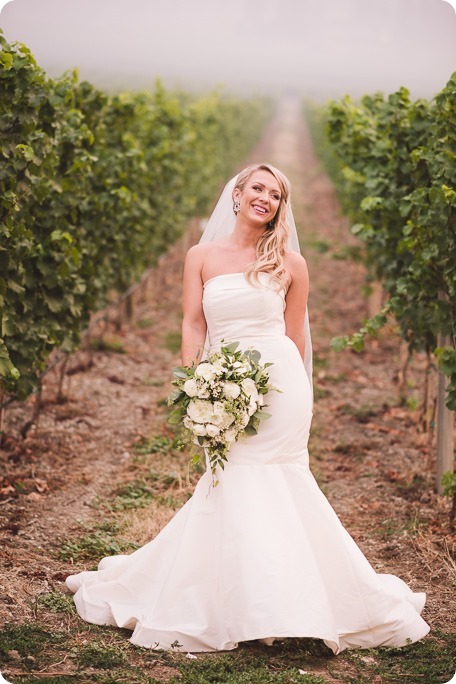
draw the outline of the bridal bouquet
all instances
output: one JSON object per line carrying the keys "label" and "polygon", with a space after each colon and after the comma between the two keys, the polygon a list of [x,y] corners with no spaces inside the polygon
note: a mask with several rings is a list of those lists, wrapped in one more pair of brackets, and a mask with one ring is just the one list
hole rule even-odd
{"label": "bridal bouquet", "polygon": [[[167,403],[176,407],[171,413],[168,420],[173,425],[181,426],[184,441],[202,447],[208,457],[213,475],[218,465],[223,469],[231,444],[238,440],[239,436],[256,434],[261,420],[269,418],[270,414],[264,412],[264,395],[274,389],[269,383],[269,376],[267,370],[271,363],[259,364],[261,355],[256,349],[238,350],[239,342],[234,342],[222,347],[220,351],[210,355],[208,360],[196,366],[182,366],[173,370],[174,379],[172,383],[176,388],[167,399]],[[193,459],[195,463],[200,462],[202,458],[197,454]]]}

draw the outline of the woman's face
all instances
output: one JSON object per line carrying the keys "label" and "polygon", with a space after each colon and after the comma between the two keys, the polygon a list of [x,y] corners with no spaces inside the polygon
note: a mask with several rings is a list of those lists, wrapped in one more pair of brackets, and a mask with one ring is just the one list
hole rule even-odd
{"label": "woman's face", "polygon": [[242,193],[237,187],[233,193],[233,198],[239,200],[240,204],[240,209],[239,214],[245,219],[258,225],[264,226],[273,219],[276,214],[280,204],[281,198],[281,191],[278,182],[274,176],[263,168],[259,170],[254,171],[248,179],[245,187]]}

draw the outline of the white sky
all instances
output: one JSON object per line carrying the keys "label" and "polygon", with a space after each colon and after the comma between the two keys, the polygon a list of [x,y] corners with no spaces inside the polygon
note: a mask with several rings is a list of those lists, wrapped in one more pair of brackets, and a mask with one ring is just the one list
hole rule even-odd
{"label": "white sky", "polygon": [[186,89],[215,87],[224,83],[226,89],[247,92],[296,93],[322,98],[349,92],[356,95],[381,89],[390,92],[402,85],[409,87],[414,96],[431,96],[441,89],[456,68],[456,12],[446,0],[12,0],[1,9],[0,24],[8,41],[21,41],[30,47],[38,62],[51,76],[58,76],[67,68],[79,67],[81,80],[85,78],[104,88],[134,89],[151,85],[158,76],[168,84]]}

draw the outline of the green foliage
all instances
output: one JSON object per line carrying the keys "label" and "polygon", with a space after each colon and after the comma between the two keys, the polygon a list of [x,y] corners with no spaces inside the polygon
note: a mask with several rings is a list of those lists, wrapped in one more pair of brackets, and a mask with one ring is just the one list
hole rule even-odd
{"label": "green foliage", "polygon": [[269,668],[264,656],[253,657],[244,655],[239,657],[228,654],[223,654],[216,658],[205,658],[201,660],[180,663],[180,674],[170,680],[170,684],[230,684],[324,684],[325,678],[313,674],[300,672],[300,668],[280,663],[282,667]]}
{"label": "green foliage", "polygon": [[158,435],[151,437],[143,437],[134,445],[134,449],[137,454],[148,454],[152,453],[163,454],[167,454],[174,449],[181,449],[182,445],[179,439],[176,437],[171,438],[165,435]]}
{"label": "green foliage", "polygon": [[446,496],[452,497],[456,496],[456,473],[448,471],[443,474],[442,478],[443,494]]}
{"label": "green foliage", "polygon": [[[365,96],[358,105],[347,96],[339,102],[330,102],[322,115],[322,121],[328,127],[325,141],[314,111],[312,118],[312,129],[317,132],[317,147],[321,150],[335,181],[345,211],[353,223],[352,232],[363,242],[364,260],[371,278],[380,279],[389,298],[381,315],[367,322],[360,331],[351,337],[338,338],[332,343],[335,349],[350,347],[356,350],[362,350],[366,335],[376,334],[391,313],[398,323],[401,335],[408,343],[410,350],[436,351],[441,369],[450,379],[447,402],[449,408],[456,411],[456,353],[454,349],[456,334],[456,72],[432,102],[420,99],[412,102],[405,87],[385,98],[381,93]],[[438,335],[451,340],[450,345],[442,351],[436,349]]]}
{"label": "green foliage", "polygon": [[152,490],[148,484],[141,480],[135,480],[119,487],[114,492],[116,497],[110,506],[111,510],[122,510],[142,508],[148,505],[152,500],[154,495]]}
{"label": "green foliage", "polygon": [[104,669],[110,669],[117,667],[125,662],[125,655],[121,649],[117,647],[101,644],[94,642],[85,645],[78,653],[78,663],[80,667],[90,667]]}
{"label": "green foliage", "polygon": [[75,610],[73,599],[69,596],[56,591],[38,595],[36,600],[37,608],[43,606],[51,612],[56,613],[74,614]]}
{"label": "green foliage", "polygon": [[18,660],[14,656],[14,652],[17,652],[21,666],[28,670],[35,669],[37,665],[37,660],[44,649],[48,646],[58,647],[65,638],[64,634],[47,630],[34,623],[35,624],[21,625],[6,624],[2,627],[0,645],[0,665],[2,670],[7,665],[17,664]]}
{"label": "green foliage", "polygon": [[119,537],[120,530],[118,524],[114,522],[108,522],[77,538],[68,541],[63,544],[58,555],[64,560],[71,560],[76,562],[89,560],[98,562],[103,557],[120,554],[138,548],[136,544]]}
{"label": "green foliage", "polygon": [[87,82],[78,82],[76,72],[68,72],[59,79],[49,79],[23,44],[8,45],[0,30],[0,134],[2,139],[0,178],[0,384],[7,393],[23,399],[32,391],[51,351],[57,347],[69,352],[76,346],[92,312],[105,304],[108,291],[126,289],[181,233],[191,216],[205,212],[219,185],[258,136],[270,111],[268,103],[259,99],[239,101],[215,94],[195,100],[169,93],[158,83],[154,92],[108,96]]}

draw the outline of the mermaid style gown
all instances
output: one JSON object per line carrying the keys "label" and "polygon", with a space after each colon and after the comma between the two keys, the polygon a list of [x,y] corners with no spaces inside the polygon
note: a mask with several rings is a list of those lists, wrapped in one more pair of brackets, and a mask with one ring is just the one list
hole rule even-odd
{"label": "mermaid style gown", "polygon": [[311,389],[298,349],[284,331],[284,295],[269,287],[269,275],[261,274],[262,287],[251,286],[240,272],[213,277],[205,284],[203,302],[212,350],[219,348],[221,341],[240,341],[240,348],[254,347],[262,353],[262,362],[273,362],[269,370],[272,384],[283,392],[272,392],[266,397],[272,417],[261,424],[258,434],[233,444],[225,470],[219,474],[219,486],[212,487],[210,469],[200,479],[191,498],[154,539],[130,555],[103,558],[96,571],[86,571],[66,578],[80,616],[89,623],[113,625],[133,630],[131,641],[139,646],[162,649],[175,648],[190,652],[234,649],[241,641],[287,637],[311,637],[323,639],[335,654],[347,648],[368,648],[382,645],[401,646],[421,638],[430,630],[420,615],[425,602],[425,593],[413,593],[403,581],[393,575],[376,573],[341,523],[309,471],[307,444],[311,420]]}

